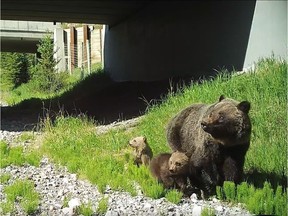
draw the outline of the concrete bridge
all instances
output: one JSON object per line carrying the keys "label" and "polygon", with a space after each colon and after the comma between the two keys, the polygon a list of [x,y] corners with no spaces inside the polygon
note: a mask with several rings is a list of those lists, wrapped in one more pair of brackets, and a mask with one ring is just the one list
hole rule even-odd
{"label": "concrete bridge", "polygon": [[1,38],[1,51],[6,52],[16,52],[37,53],[37,45],[42,37],[43,38],[47,34],[52,34],[56,27],[56,23],[55,25],[51,22],[45,22],[25,21],[21,21],[1,20],[0,24]]}
{"label": "concrete bridge", "polygon": [[1,0],[1,18],[5,20],[27,20],[55,22],[67,22],[107,24],[104,46],[104,63],[105,71],[110,74],[113,79],[118,81],[133,80],[142,80],[146,81],[163,79],[175,76],[191,76],[196,78],[203,75],[212,75],[222,68],[240,70],[251,67],[260,57],[271,56],[272,51],[276,57],[287,58],[287,1],[281,1],[194,1],[103,1],[77,0],[73,1],[67,0],[52,1],[42,0],[35,1],[27,0]]}

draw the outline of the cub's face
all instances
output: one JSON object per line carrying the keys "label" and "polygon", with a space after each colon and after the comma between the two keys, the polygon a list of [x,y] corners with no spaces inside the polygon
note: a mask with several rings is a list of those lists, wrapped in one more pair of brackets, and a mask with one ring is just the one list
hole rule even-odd
{"label": "cub's face", "polygon": [[136,137],[130,140],[129,143],[130,146],[135,149],[136,150],[134,150],[136,154],[136,158],[140,158],[142,154],[145,150],[147,145],[146,143],[147,141],[146,137],[142,136],[138,136],[140,137]]}
{"label": "cub's face", "polygon": [[184,153],[177,151],[172,153],[168,163],[169,170],[171,174],[175,174],[175,175],[184,173],[188,171],[189,158]]}
{"label": "cub's face", "polygon": [[146,145],[146,137],[142,136],[138,136],[140,137],[136,137],[132,139],[129,141],[129,145],[134,148],[138,148],[142,146],[143,147],[147,146]]}
{"label": "cub's face", "polygon": [[201,124],[202,129],[206,132],[210,134],[215,138],[223,138],[240,139],[245,136],[250,136],[251,130],[251,125],[248,113],[250,109],[250,103],[246,101],[240,103],[229,99],[220,98],[220,101],[217,103],[209,110],[207,115],[203,117]]}

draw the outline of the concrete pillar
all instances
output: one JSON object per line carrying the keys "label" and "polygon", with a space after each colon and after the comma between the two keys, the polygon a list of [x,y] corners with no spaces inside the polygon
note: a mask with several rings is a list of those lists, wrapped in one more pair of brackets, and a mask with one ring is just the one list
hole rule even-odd
{"label": "concrete pillar", "polygon": [[57,66],[56,67],[57,71],[65,71],[66,67],[65,66],[65,60],[64,43],[64,36],[63,29],[61,28],[55,28],[54,31],[54,48],[55,52],[54,57],[58,62]]}
{"label": "concrete pillar", "polygon": [[75,29],[72,25],[70,28],[70,67],[69,67],[71,72],[72,71],[79,65],[77,65],[78,59],[77,61],[78,56],[77,55],[78,51],[77,46],[77,34]]}
{"label": "concrete pillar", "polygon": [[223,68],[241,70],[243,66],[248,42],[251,25],[255,6],[255,1],[168,1],[166,2],[153,2],[133,16],[119,24],[106,29],[104,52],[105,58],[105,70],[115,81],[136,80],[148,81],[164,79],[175,76],[190,77],[198,78],[205,75],[206,76],[214,75]]}
{"label": "concrete pillar", "polygon": [[89,30],[87,25],[83,25],[83,50],[81,51],[85,52],[83,54],[83,62],[87,62],[87,55],[88,57],[87,48],[87,40],[89,40],[89,32],[88,32]]}
{"label": "concrete pillar", "polygon": [[287,1],[263,1],[257,0],[250,34],[248,46],[245,59],[244,68],[246,70],[253,67],[254,63],[258,61],[259,58],[266,57],[271,57],[272,53],[273,53],[275,57],[280,58],[287,59]]}

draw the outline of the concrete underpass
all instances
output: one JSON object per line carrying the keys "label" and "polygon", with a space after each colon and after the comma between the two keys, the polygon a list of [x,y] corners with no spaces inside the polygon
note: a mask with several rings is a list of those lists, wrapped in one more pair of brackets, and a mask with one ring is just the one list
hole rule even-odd
{"label": "concrete underpass", "polygon": [[106,24],[104,51],[104,64],[105,70],[115,81],[145,81],[160,80],[172,77],[192,77],[196,78],[203,75],[213,75],[218,70],[225,68],[229,70],[241,70],[249,68],[261,57],[269,56],[273,53],[278,57],[286,58],[287,40],[287,1],[173,1],[75,1],[51,1],[41,0],[37,1],[19,0],[2,0],[1,16],[3,20],[27,20],[55,22],[93,23]]}

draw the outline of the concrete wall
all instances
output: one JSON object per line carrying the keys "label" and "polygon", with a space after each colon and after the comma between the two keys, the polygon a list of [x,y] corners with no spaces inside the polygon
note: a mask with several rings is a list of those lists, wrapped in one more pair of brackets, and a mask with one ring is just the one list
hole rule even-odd
{"label": "concrete wall", "polygon": [[165,79],[174,76],[192,76],[196,78],[204,74],[208,76],[217,73],[214,71],[222,68],[242,70],[244,62],[255,5],[255,1],[218,1],[214,2],[202,1],[183,1],[179,2],[153,2],[142,10],[116,26],[112,26],[106,30],[104,53],[105,59],[104,69],[111,75],[113,79],[118,81],[133,80],[140,80],[144,81]]}
{"label": "concrete wall", "polygon": [[269,0],[265,1],[256,1],[255,11],[252,24],[248,46],[245,60],[244,67],[246,69],[253,67],[253,65],[259,58],[266,57],[270,57],[273,53],[275,57],[279,58],[287,59],[287,1],[272,1]]}
{"label": "concrete wall", "polygon": [[37,45],[40,39],[42,38],[49,32],[52,34],[54,30],[59,24],[54,25],[52,22],[38,22],[26,21],[22,21],[0,20],[1,42],[1,52],[16,52],[37,53]]}

